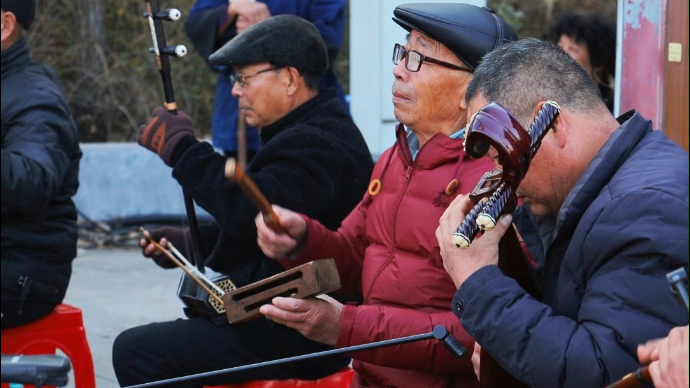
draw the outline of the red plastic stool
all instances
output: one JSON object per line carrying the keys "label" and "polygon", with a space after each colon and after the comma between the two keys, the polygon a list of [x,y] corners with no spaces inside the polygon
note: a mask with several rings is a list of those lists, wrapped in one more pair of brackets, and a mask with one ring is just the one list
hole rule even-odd
{"label": "red plastic stool", "polygon": [[14,328],[1,330],[1,354],[26,354],[30,355],[43,354],[55,354],[58,348],[71,360],[76,388],[95,388],[95,378],[93,362],[83,325],[82,314],[80,309],[66,304],[62,304],[57,306],[51,314],[39,320]]}
{"label": "red plastic stool", "polygon": [[349,388],[355,371],[348,367],[332,375],[316,380],[302,380],[298,379],[280,380],[266,380],[246,382],[241,384],[224,385],[216,386],[205,386],[205,388]]}

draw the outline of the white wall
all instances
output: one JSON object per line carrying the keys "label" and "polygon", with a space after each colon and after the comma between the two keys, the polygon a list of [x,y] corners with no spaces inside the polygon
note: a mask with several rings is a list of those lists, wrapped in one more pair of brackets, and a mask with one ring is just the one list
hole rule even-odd
{"label": "white wall", "polygon": [[[395,122],[391,91],[393,80],[392,71],[394,66],[391,59],[394,43],[405,44],[407,32],[392,20],[394,8],[399,5],[414,2],[457,3],[459,1],[445,0],[426,1],[422,0],[350,0],[350,90],[351,100],[350,109],[355,122],[362,132],[372,153],[376,157],[395,142],[394,134]],[[462,2],[482,6],[486,6],[486,0],[467,0]]]}

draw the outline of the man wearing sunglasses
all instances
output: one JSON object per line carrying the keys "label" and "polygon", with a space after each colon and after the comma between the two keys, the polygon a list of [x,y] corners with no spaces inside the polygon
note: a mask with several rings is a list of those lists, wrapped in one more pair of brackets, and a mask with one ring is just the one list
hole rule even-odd
{"label": "man wearing sunglasses", "polygon": [[[444,325],[468,349],[473,349],[473,341],[449,307],[456,288],[443,266],[434,232],[440,216],[454,197],[471,191],[483,173],[494,168],[488,159],[472,160],[464,154],[462,134],[468,117],[461,105],[473,71],[485,54],[505,42],[518,39],[511,27],[487,9],[465,4],[410,4],[396,7],[393,20],[409,32],[406,44],[394,46],[392,96],[396,117],[400,122],[396,130],[397,142],[381,155],[374,170],[368,192],[358,206],[345,220],[336,233],[315,220],[280,207],[275,207],[283,225],[289,229],[288,234],[274,234],[258,217],[259,244],[268,256],[278,258],[283,265],[292,267],[311,260],[330,257],[335,258],[343,287],[340,291],[363,292],[363,305],[344,305],[330,298],[294,299],[276,297],[271,305],[262,306],[261,311],[270,319],[298,330],[308,337],[322,343],[342,347],[430,332],[435,325]],[[469,358],[458,360],[438,341],[425,341],[353,354],[354,387],[473,387],[477,385]],[[300,247],[300,251],[289,259],[283,258]]]}
{"label": "man wearing sunglasses", "polygon": [[[326,46],[315,26],[302,18],[292,15],[279,15],[254,24],[209,57],[212,64],[234,67],[232,94],[236,96],[249,124],[259,128],[263,145],[245,170],[269,201],[293,208],[318,220],[335,229],[361,198],[366,189],[373,166],[372,158],[363,137],[341,103],[334,89],[318,92],[319,79],[328,66]],[[169,322],[155,323],[127,330],[118,336],[114,344],[113,363],[120,385],[126,386],[326,350],[331,347],[305,338],[295,330],[261,319],[241,323],[218,325],[201,316]],[[181,113],[176,116],[158,108],[153,119],[142,127],[138,143],[158,154],[173,170],[173,176],[215,220],[220,228],[215,234],[203,233],[201,237],[206,267],[229,276],[237,288],[285,271],[279,262],[267,258],[258,247],[254,218],[258,210],[237,184],[229,182],[224,175],[225,157],[215,152],[212,146],[195,138],[191,118]],[[300,378],[315,379],[334,373],[350,363],[347,357],[332,357],[314,361],[293,363],[202,380],[185,386],[238,383],[247,380]],[[189,246],[181,230],[162,234],[177,247]],[[146,256],[153,256],[154,246],[143,240],[141,244]],[[157,263],[169,265],[167,259],[154,256]]]}

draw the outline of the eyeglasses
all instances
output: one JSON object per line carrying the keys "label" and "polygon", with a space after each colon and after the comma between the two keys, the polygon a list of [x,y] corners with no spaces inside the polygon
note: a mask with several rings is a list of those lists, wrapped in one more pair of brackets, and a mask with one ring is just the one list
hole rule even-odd
{"label": "eyeglasses", "polygon": [[270,68],[264,69],[248,75],[245,75],[238,73],[233,74],[229,76],[230,82],[231,80],[231,85],[233,85],[237,83],[242,87],[246,86],[246,79],[260,74],[263,73],[280,69],[282,67],[272,67]]}
{"label": "eyeglasses", "polygon": [[393,54],[392,60],[395,65],[399,64],[405,58],[405,65],[406,69],[412,72],[418,72],[420,69],[423,62],[433,63],[444,67],[456,70],[460,70],[472,73],[472,70],[450,63],[438,60],[424,55],[414,50],[406,50],[401,44],[395,44]]}

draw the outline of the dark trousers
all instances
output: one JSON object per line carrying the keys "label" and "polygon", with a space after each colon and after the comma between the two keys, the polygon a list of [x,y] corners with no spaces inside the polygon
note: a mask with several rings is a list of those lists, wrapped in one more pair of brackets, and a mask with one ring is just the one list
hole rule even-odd
{"label": "dark trousers", "polygon": [[4,329],[20,326],[27,323],[35,321],[51,313],[59,303],[37,299],[32,299],[28,300],[22,297],[21,293],[3,289],[1,297],[1,328]]}
{"label": "dark trousers", "polygon": [[41,261],[32,256],[16,250],[12,251],[6,250],[2,252],[1,293],[1,329],[11,328],[35,321],[51,313],[54,309],[63,299],[71,273],[71,264],[53,264]]}
{"label": "dark trousers", "polygon": [[[328,350],[332,348],[309,340],[296,331],[261,317],[254,320],[230,325],[216,325],[203,318],[179,319],[174,321],[150,324],[126,330],[116,338],[113,347],[113,366],[120,385],[126,386],[234,367],[248,364]],[[199,387],[203,385],[230,384],[253,380],[298,378],[307,379],[317,379],[334,373],[348,365],[350,360],[340,355],[255,369],[168,386],[175,387]]]}

